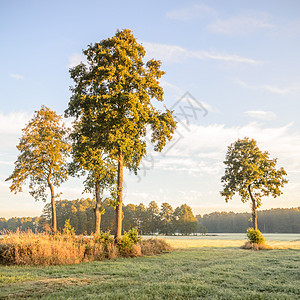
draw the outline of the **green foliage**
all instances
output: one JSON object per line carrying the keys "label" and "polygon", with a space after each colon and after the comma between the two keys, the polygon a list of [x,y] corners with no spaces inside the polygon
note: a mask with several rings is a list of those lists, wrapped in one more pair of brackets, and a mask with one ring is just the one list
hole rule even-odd
{"label": "green foliage", "polygon": [[[262,197],[271,195],[275,198],[283,193],[279,190],[288,182],[285,178],[286,173],[283,167],[277,170],[275,167],[278,159],[269,159],[269,152],[262,152],[258,147],[255,140],[246,138],[237,141],[229,146],[224,163],[226,165],[225,174],[222,178],[221,181],[224,187],[223,191],[221,191],[221,195],[225,197],[225,201],[228,202],[237,192],[241,197],[242,202],[248,201],[252,195],[256,202],[257,207],[260,207]],[[249,192],[249,187],[251,187],[251,192]]]}
{"label": "green foliage", "polygon": [[40,110],[35,112],[35,115],[23,130],[23,134],[17,147],[20,153],[15,164],[15,168],[11,176],[6,180],[12,180],[12,184],[9,189],[15,193],[22,191],[22,185],[29,179],[29,184],[30,194],[37,200],[47,201],[46,189],[51,184],[58,186],[67,179],[67,173],[66,160],[71,150],[71,148],[66,139],[67,130],[62,122],[62,117],[58,115],[53,111],[43,105]]}
{"label": "green foliage", "polygon": [[265,240],[265,239],[261,232],[257,229],[256,230],[252,228],[248,228],[247,231],[247,238],[249,239],[250,243],[255,244],[264,244]]}
{"label": "green foliage", "polygon": [[63,231],[63,233],[67,235],[71,235],[73,236],[75,235],[75,231],[74,227],[72,227],[70,223],[70,219],[66,219]]}
{"label": "green foliage", "polygon": [[66,114],[77,118],[77,123],[84,139],[92,136],[92,142],[99,151],[105,150],[110,156],[118,160],[120,152],[124,157],[125,165],[131,169],[136,170],[141,159],[146,153],[146,128],[149,124],[152,129],[152,141],[157,151],[161,151],[167,140],[171,139],[176,125],[171,112],[166,109],[163,113],[154,108],[151,102],[152,98],[163,102],[163,91],[159,84],[159,79],[165,73],[160,68],[161,62],[153,59],[144,63],[145,50],[142,45],[138,43],[130,30],[125,29],[117,32],[115,36],[89,46],[83,52],[87,59],[87,65],[81,64],[70,70],[70,74],[75,84]]}
{"label": "green foliage", "polygon": [[136,256],[137,250],[137,249],[135,246],[141,241],[141,237],[138,235],[138,231],[134,228],[127,233],[125,231],[125,233],[122,238],[118,240],[118,247],[119,251],[122,256]]}

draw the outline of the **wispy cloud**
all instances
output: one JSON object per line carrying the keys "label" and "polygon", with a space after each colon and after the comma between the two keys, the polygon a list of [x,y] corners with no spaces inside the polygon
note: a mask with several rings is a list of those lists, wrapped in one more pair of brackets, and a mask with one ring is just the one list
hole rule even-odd
{"label": "wispy cloud", "polygon": [[208,30],[214,33],[229,35],[242,35],[251,33],[256,31],[263,30],[269,30],[274,28],[275,26],[269,22],[269,16],[263,13],[250,13],[252,14],[241,15],[232,17],[225,20],[218,19],[214,21],[207,26]]}
{"label": "wispy cloud", "polygon": [[19,134],[21,133],[21,129],[25,127],[26,123],[30,120],[31,115],[26,112],[13,112],[6,114],[4,114],[0,112],[0,134]]}
{"label": "wispy cloud", "polygon": [[260,63],[258,61],[251,58],[244,57],[234,54],[219,53],[217,52],[200,50],[196,51],[189,50],[179,46],[175,45],[171,45],[161,44],[156,43],[142,42],[146,50],[147,56],[151,58],[155,57],[163,61],[172,62],[181,62],[186,59],[196,59],[203,60],[208,59],[220,61],[239,63],[256,64]]}
{"label": "wispy cloud", "polygon": [[276,118],[277,117],[275,113],[271,111],[262,111],[259,110],[255,111],[247,111],[244,113],[250,117],[257,119],[268,120],[272,120]]}
{"label": "wispy cloud", "polygon": [[262,84],[264,85],[251,85],[239,79],[234,79],[234,82],[246,88],[256,90],[264,90],[269,92],[278,94],[283,95],[285,95],[295,91],[299,89],[299,87],[294,87],[283,88],[272,85]]}
{"label": "wispy cloud", "polygon": [[80,64],[81,62],[86,63],[86,58],[83,54],[79,53],[75,53],[73,54],[69,57],[69,61],[68,68],[72,68]]}
{"label": "wispy cloud", "polygon": [[171,19],[182,21],[186,21],[194,19],[200,19],[208,15],[215,15],[216,11],[212,8],[206,5],[202,5],[196,4],[191,6],[183,8],[173,10],[166,13],[166,16]]}
{"label": "wispy cloud", "polygon": [[21,75],[17,74],[10,74],[10,77],[16,79],[17,80],[21,80],[25,78]]}

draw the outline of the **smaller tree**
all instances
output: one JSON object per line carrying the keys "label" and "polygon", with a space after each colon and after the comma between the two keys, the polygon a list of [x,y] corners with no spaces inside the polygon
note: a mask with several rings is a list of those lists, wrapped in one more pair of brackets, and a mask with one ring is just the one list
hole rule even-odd
{"label": "smaller tree", "polygon": [[66,159],[69,154],[71,147],[68,143],[66,138],[67,134],[67,130],[62,122],[62,117],[58,115],[45,106],[42,106],[40,110],[35,112],[36,113],[32,119],[23,130],[23,134],[17,147],[20,153],[15,164],[15,168],[11,176],[5,180],[12,180],[12,184],[10,187],[11,192],[17,193],[22,191],[22,186],[29,179],[29,184],[30,194],[37,200],[46,201],[47,196],[45,188],[49,187],[51,195],[52,217],[52,229],[54,233],[57,231],[54,186],[58,186],[67,179],[67,172]]}
{"label": "smaller tree", "polygon": [[278,169],[275,168],[278,159],[270,159],[268,151],[263,152],[259,149],[255,140],[245,137],[244,139],[240,139],[229,146],[224,163],[226,165],[225,174],[221,179],[224,189],[219,193],[225,197],[225,201],[228,202],[237,192],[241,197],[241,201],[244,203],[250,200],[252,203],[252,217],[253,229],[257,230],[257,210],[261,205],[261,197],[270,195],[275,198],[283,193],[279,190],[288,182],[285,177],[287,172],[282,168]]}

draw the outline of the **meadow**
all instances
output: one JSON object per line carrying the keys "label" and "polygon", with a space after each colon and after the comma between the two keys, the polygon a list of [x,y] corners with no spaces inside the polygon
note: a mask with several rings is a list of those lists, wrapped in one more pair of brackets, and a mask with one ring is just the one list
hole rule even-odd
{"label": "meadow", "polygon": [[0,266],[0,299],[17,299],[21,298],[38,299],[196,299],[300,299],[300,241],[272,241],[268,244],[275,243],[279,249],[260,251],[245,250],[238,248],[243,244],[244,240],[196,239],[173,238],[166,239],[175,249],[171,252],[162,255],[131,258],[118,258],[113,260],[97,262],[90,262],[65,266],[34,267],[30,266]]}

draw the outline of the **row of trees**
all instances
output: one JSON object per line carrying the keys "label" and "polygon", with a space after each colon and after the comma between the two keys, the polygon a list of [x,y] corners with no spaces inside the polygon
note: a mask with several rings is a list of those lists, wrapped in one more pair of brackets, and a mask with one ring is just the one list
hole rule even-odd
{"label": "row of trees", "polygon": [[[174,209],[169,203],[163,203],[160,208],[155,201],[151,201],[147,207],[141,203],[138,205],[131,204],[123,205],[123,231],[128,231],[133,228],[137,228],[141,234],[172,234],[176,232],[183,234],[189,234],[197,232],[198,222],[192,211],[191,207],[185,204]],[[85,233],[90,234],[93,227],[95,200],[85,199],[71,201],[63,200],[56,202],[58,226],[59,230],[63,229],[66,220],[70,218],[70,223],[75,229],[77,234],[81,234]],[[102,230],[115,233],[115,213],[113,208],[108,201],[104,201],[103,206],[104,212],[101,223]],[[46,204],[42,216],[43,220],[50,220],[51,208],[49,204]]]}
{"label": "row of trees", "polygon": [[[269,233],[300,233],[300,207],[296,208],[280,208],[268,210],[258,211],[258,227],[262,232]],[[244,233],[251,223],[252,213],[217,212],[212,212],[214,213],[203,215],[202,217],[199,215],[196,216],[199,223],[206,228],[208,232],[221,233]]]}
{"label": "row of trees", "polygon": [[[46,188],[49,188],[51,196],[51,211],[52,229],[55,234],[57,227],[57,222],[54,187],[58,187],[66,180],[68,175],[85,175],[85,190],[92,191],[95,195],[96,202],[94,211],[95,215],[95,223],[92,227],[96,234],[100,232],[101,216],[104,212],[102,195],[104,189],[109,189],[111,196],[109,201],[116,213],[115,239],[120,239],[122,230],[122,220],[123,168],[125,167],[136,173],[142,159],[147,153],[146,133],[151,129],[151,141],[155,151],[161,151],[167,142],[172,138],[176,125],[172,113],[165,107],[164,111],[160,111],[153,106],[152,101],[163,102],[163,90],[159,84],[160,77],[165,73],[160,70],[161,62],[153,59],[145,63],[143,60],[145,56],[144,47],[138,43],[130,30],[117,31],[115,36],[89,46],[83,53],[86,57],[86,64],[82,63],[75,67],[70,69],[70,75],[75,84],[71,89],[72,95],[65,113],[65,117],[71,117],[75,119],[72,130],[68,133],[62,122],[62,117],[43,105],[23,131],[20,142],[17,147],[20,153],[16,162],[14,172],[7,180],[12,180],[11,192],[22,192],[22,185],[29,179],[30,193],[38,200],[46,200]],[[67,164],[66,159],[71,154],[73,159],[72,163]]]}
{"label": "row of trees", "polygon": [[[124,212],[123,227],[124,231],[128,231],[133,228],[137,228],[141,234],[175,234],[212,233],[244,233],[251,223],[249,220],[251,213],[218,212],[202,215],[198,215],[195,217],[190,207],[185,204],[173,209],[171,205],[167,203],[163,203],[160,207],[153,201],[147,206],[142,204],[136,205],[133,204],[123,205],[123,214]],[[75,228],[76,234],[90,234],[95,221],[94,207],[96,200],[82,199],[73,201],[63,200],[56,202],[58,231],[62,231],[66,220],[70,218],[70,224]],[[298,208],[265,210],[258,212],[258,227],[262,232],[269,233],[300,233],[300,207]],[[0,219],[0,232],[4,229],[14,231],[18,228],[23,231],[28,229],[41,231],[45,230],[49,227],[51,219],[51,205],[46,203],[42,216],[33,218],[12,218],[8,220]],[[115,228],[115,211],[105,200],[103,205],[105,210],[102,220],[102,230],[114,232]]]}

